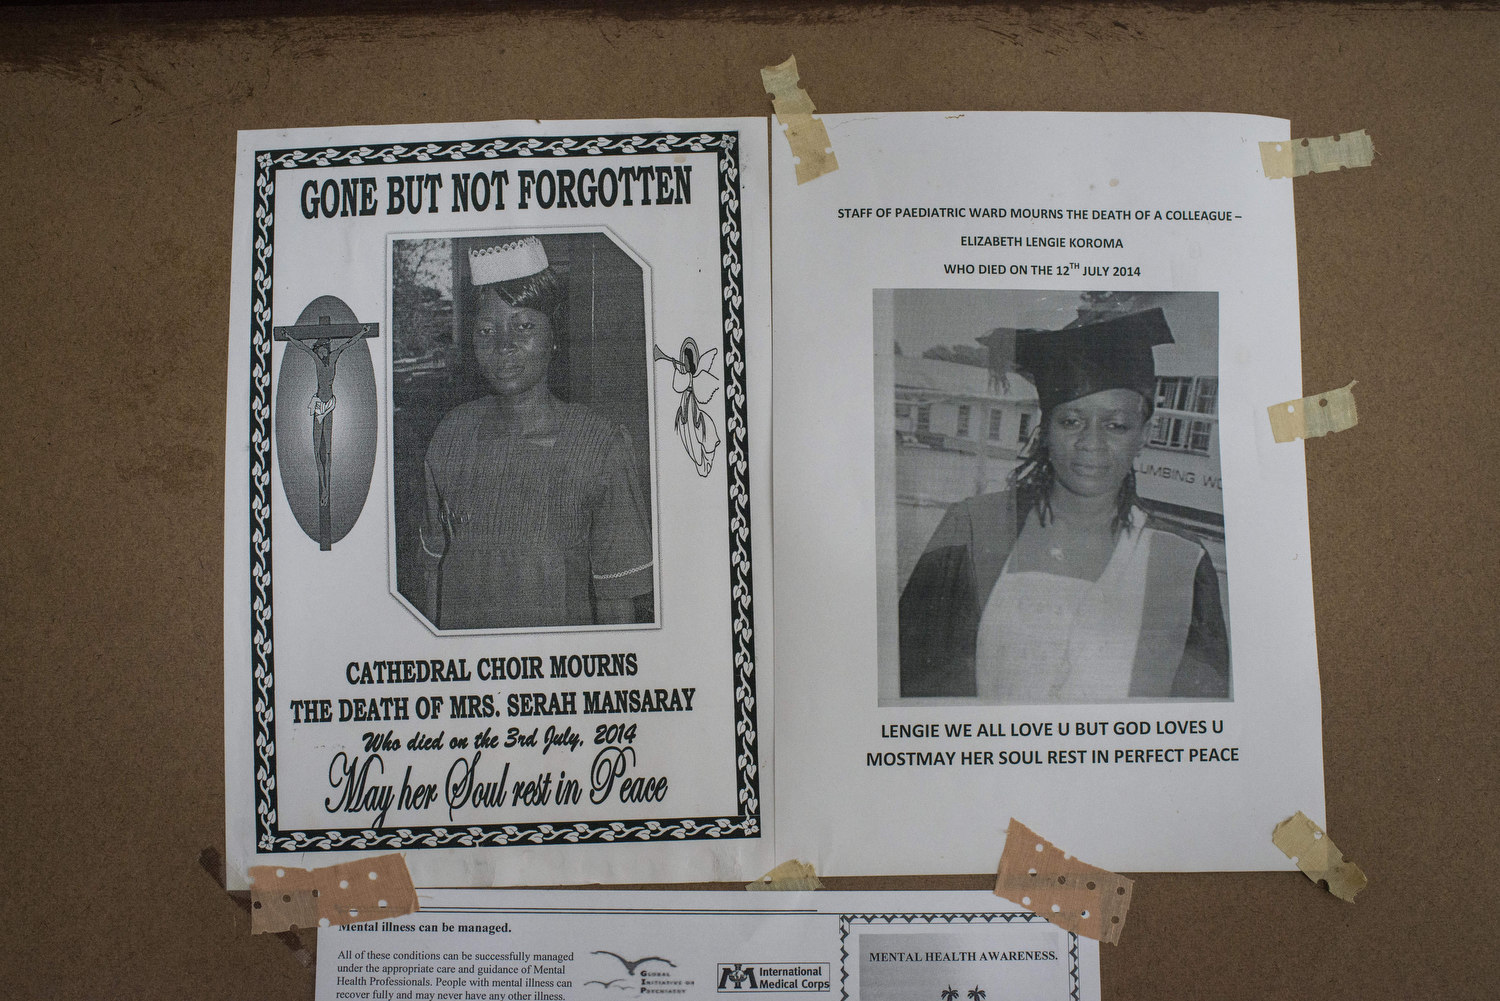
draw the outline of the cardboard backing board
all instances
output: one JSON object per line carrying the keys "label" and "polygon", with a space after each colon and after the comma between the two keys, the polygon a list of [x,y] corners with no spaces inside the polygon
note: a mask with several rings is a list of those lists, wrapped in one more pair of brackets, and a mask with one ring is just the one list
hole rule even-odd
{"label": "cardboard backing board", "polygon": [[[1354,906],[1317,891],[1301,873],[1139,876],[1127,935],[1103,954],[1104,996],[1385,998],[1488,995],[1500,979],[1489,899],[1466,881],[1500,863],[1490,826],[1500,809],[1493,693],[1496,352],[1492,323],[1499,204],[1492,196],[1500,16],[1494,9],[1053,7],[883,9],[633,7],[612,11],[403,13],[251,18],[223,9],[171,3],[150,8],[14,9],[0,16],[0,120],[4,126],[0,302],[5,353],[0,493],[3,498],[7,764],[0,775],[13,886],[3,910],[9,994],[30,997],[311,997],[311,975],[274,936],[250,937],[247,917],[197,866],[199,851],[222,843],[222,450],[235,129],[509,118],[760,115],[770,110],[757,70],[796,54],[803,83],[821,110],[1218,110],[1290,116],[1297,136],[1370,130],[1378,154],[1372,168],[1269,182],[1295,185],[1305,380],[1282,397],[1360,382],[1360,425],[1306,447],[1324,715],[1329,833],[1371,879]],[[990,888],[992,872],[967,877],[827,880],[832,888]]]}

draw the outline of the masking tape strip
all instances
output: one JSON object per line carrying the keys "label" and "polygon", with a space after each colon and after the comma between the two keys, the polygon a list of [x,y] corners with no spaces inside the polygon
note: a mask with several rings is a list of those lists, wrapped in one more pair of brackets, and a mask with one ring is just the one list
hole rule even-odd
{"label": "masking tape strip", "polygon": [[789,145],[796,160],[796,178],[799,185],[836,170],[838,166],[826,128],[821,120],[812,117],[814,106],[807,92],[799,86],[799,76],[794,55],[781,64],[761,69],[764,88],[772,97],[776,114],[784,126]]}
{"label": "masking tape strip", "polygon": [[1357,380],[1344,387],[1298,400],[1287,401],[1269,407],[1268,411],[1273,436],[1276,442],[1290,442],[1297,438],[1309,439],[1348,429],[1358,424],[1358,414],[1352,390]]}
{"label": "masking tape strip", "polygon": [[418,910],[417,895],[402,855],[391,854],[312,870],[273,866],[253,866],[247,871],[251,880],[252,933],[359,923],[408,914]]}
{"label": "masking tape strip", "polygon": [[[226,864],[223,858],[215,848],[209,847],[200,851],[199,864],[237,906],[247,913],[252,913],[250,894],[246,891],[228,891]],[[316,936],[310,936],[306,942],[293,931],[277,932],[277,937],[290,949],[302,965],[310,968],[314,965],[316,957]]]}
{"label": "masking tape strip", "polygon": [[793,859],[783,863],[772,869],[756,881],[746,884],[746,891],[789,891],[822,889],[823,885],[818,878],[813,865]]}
{"label": "masking tape strip", "polygon": [[1341,899],[1353,904],[1356,894],[1368,884],[1368,879],[1357,865],[1347,860],[1321,829],[1299,810],[1295,815],[1277,825],[1272,834],[1272,842],[1297,864],[1298,868],[1315,882],[1325,882],[1329,891]]}
{"label": "masking tape strip", "polygon": [[1013,818],[1009,825],[994,892],[1027,908],[1067,931],[1117,945],[1132,896],[1133,880],[1071,858]]}
{"label": "masking tape strip", "polygon": [[1373,141],[1366,131],[1362,130],[1330,137],[1308,138],[1259,143],[1264,175],[1269,179],[1294,178],[1310,173],[1369,166],[1374,156]]}

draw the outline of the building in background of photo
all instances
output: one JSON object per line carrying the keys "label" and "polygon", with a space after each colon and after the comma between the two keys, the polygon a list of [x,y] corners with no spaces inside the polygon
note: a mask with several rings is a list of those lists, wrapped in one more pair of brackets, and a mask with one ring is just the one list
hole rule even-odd
{"label": "building in background of photo", "polygon": [[932,530],[952,503],[968,496],[1003,489],[1021,448],[1034,427],[1038,416],[1037,395],[1031,383],[1021,378],[995,379],[985,367],[933,358],[898,355],[893,359],[896,439],[895,487],[896,503],[904,521],[925,526],[926,532],[899,532],[899,579],[903,587]]}

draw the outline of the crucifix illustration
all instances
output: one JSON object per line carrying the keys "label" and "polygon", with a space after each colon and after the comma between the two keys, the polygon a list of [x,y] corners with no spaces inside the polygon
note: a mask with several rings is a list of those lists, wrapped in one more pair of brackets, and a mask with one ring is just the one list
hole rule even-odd
{"label": "crucifix illustration", "polygon": [[316,390],[309,402],[308,410],[312,421],[313,453],[317,471],[319,515],[318,541],[320,550],[329,551],[332,545],[331,484],[333,414],[336,404],[334,386],[338,357],[359,339],[378,337],[379,323],[360,323],[346,304],[336,297],[324,295],[317,298],[304,309],[295,325],[273,327],[273,340],[283,341],[307,354],[315,364]]}

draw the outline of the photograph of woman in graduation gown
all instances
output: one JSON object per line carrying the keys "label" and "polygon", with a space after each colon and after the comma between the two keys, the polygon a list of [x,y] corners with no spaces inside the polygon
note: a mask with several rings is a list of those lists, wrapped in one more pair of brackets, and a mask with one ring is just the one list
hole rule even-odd
{"label": "photograph of woman in graduation gown", "polygon": [[953,503],[934,532],[899,598],[900,692],[902,696],[972,696],[984,703],[1085,703],[1145,699],[1229,697],[1229,648],[1215,567],[1202,543],[1154,518],[1136,497],[1133,463],[1147,440],[1155,399],[1152,347],[1173,342],[1161,308],[1052,331],[995,331],[1014,353],[1015,368],[1034,380],[1043,419],[1004,489]]}

